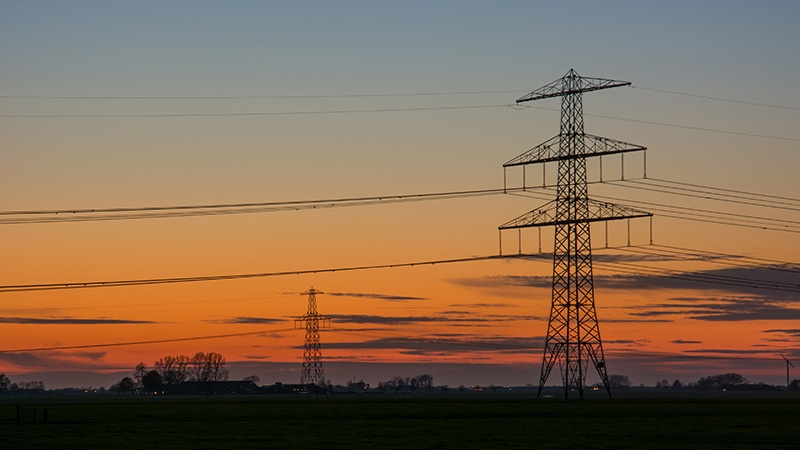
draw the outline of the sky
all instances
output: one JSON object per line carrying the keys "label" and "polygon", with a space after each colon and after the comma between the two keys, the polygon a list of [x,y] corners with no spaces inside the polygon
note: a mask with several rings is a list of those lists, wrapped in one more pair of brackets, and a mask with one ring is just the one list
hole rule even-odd
{"label": "sky", "polygon": [[[797,2],[549,2],[397,2],[13,1],[0,3],[0,219],[10,212],[277,202],[412,195],[522,186],[522,169],[503,170],[503,163],[558,134],[559,100],[547,99],[516,107],[514,100],[574,69],[583,76],[631,81],[632,86],[585,94],[585,132],[645,146],[648,153],[604,158],[602,176],[596,158],[589,161],[590,197],[653,211],[653,222],[641,220],[612,224],[593,226],[596,304],[609,373],[626,374],[638,385],[738,371],[754,382],[785,383],[783,355],[800,361],[800,300],[798,296],[798,231],[800,64]],[[151,365],[162,356],[214,351],[226,355],[233,379],[257,374],[264,383],[299,381],[304,335],[292,319],[307,312],[307,289],[316,287],[319,312],[333,319],[321,337],[325,376],[339,385],[355,378],[374,384],[391,377],[432,373],[435,385],[537,384],[550,304],[551,259],[536,257],[190,283],[25,292],[0,292],[0,371],[15,381],[44,380],[47,387],[111,385],[141,362]],[[554,183],[555,165],[526,167],[526,192],[342,207],[189,217],[0,225],[0,282],[1,286],[301,271],[540,252],[537,230],[499,234],[496,227],[550,201],[553,191],[533,187]],[[541,252],[552,250],[552,227],[541,234]]]}

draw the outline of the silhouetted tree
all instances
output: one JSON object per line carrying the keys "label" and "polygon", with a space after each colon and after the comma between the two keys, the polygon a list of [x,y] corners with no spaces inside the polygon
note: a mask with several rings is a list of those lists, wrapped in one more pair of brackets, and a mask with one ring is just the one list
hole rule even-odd
{"label": "silhouetted tree", "polygon": [[226,362],[224,355],[214,352],[207,353],[201,352],[197,352],[191,359],[189,365],[189,379],[193,381],[226,381],[230,372],[225,368]]}
{"label": "silhouetted tree", "polygon": [[415,377],[417,385],[420,389],[424,389],[430,391],[434,388],[433,381],[433,376],[429,374],[422,374]]}
{"label": "silhouetted tree", "polygon": [[4,374],[0,374],[0,392],[6,392],[10,390],[11,380]]}
{"label": "silhouetted tree", "polygon": [[795,379],[789,384],[788,389],[790,391],[800,391],[800,379]]}
{"label": "silhouetted tree", "polygon": [[22,390],[44,390],[45,386],[44,387],[44,382],[40,381],[22,381],[24,382],[12,383],[9,388],[13,391]]}
{"label": "silhouetted tree", "polygon": [[136,388],[134,380],[130,377],[126,376],[116,383],[112,385],[109,389],[120,394],[133,392],[132,391]]}
{"label": "silhouetted tree", "polygon": [[163,383],[163,379],[160,373],[156,370],[152,370],[147,372],[142,379],[142,384],[145,391],[149,392],[153,392],[157,390]]}
{"label": "silhouetted tree", "polygon": [[672,388],[673,389],[679,389],[683,387],[683,385],[678,378],[673,381]]}
{"label": "silhouetted tree", "polygon": [[138,389],[143,387],[142,381],[144,377],[148,372],[147,367],[144,362],[140,362],[134,369],[133,378],[135,384],[135,388]]}
{"label": "silhouetted tree", "polygon": [[615,389],[623,388],[628,388],[632,387],[632,383],[627,375],[615,374],[610,374],[608,378],[610,388]]}
{"label": "silhouetted tree", "polygon": [[255,384],[259,384],[260,382],[260,377],[259,377],[256,375],[251,375],[244,378],[243,381],[251,381]]}
{"label": "silhouetted tree", "polygon": [[167,356],[162,358],[155,362],[155,369],[161,376],[164,384],[179,384],[187,380],[189,365],[191,361],[186,355],[179,355],[177,356]]}
{"label": "silhouetted tree", "polygon": [[700,378],[697,382],[697,389],[710,390],[721,389],[726,386],[743,384],[747,383],[746,378],[737,373],[729,373],[725,374],[722,374],[705,377]]}

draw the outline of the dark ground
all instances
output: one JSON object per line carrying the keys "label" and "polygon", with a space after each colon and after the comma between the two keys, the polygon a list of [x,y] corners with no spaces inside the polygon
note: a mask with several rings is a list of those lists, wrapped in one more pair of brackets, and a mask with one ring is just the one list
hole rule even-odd
{"label": "dark ground", "polygon": [[[597,449],[641,448],[664,449],[777,449],[800,448],[800,428],[797,421],[800,410],[800,396],[784,392],[767,394],[621,395],[611,401],[600,397],[583,400],[552,398],[537,400],[530,397],[467,392],[441,395],[359,395],[324,398],[270,397],[236,397],[46,396],[30,397],[0,396],[0,446],[4,449],[150,449],[165,448],[218,449],[352,448],[410,449],[531,448],[554,449],[592,448]],[[47,424],[43,423],[43,410],[47,408]],[[22,415],[17,425],[17,406]],[[31,423],[36,408],[36,423]]]}

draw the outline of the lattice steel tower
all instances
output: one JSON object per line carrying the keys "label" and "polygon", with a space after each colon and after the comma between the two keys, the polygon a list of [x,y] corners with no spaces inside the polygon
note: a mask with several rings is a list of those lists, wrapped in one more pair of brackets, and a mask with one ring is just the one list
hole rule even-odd
{"label": "lattice steel tower", "polygon": [[321,350],[319,329],[330,327],[330,319],[318,313],[316,302],[316,294],[324,294],[312,288],[300,295],[308,295],[308,309],[306,314],[296,319],[295,320],[295,328],[302,328],[306,329],[303,366],[299,384],[314,384],[318,386],[326,386],[321,357]]}
{"label": "lattice steel tower", "polygon": [[573,389],[583,398],[586,377],[590,360],[610,398],[611,394],[595,308],[590,227],[592,222],[652,216],[646,212],[589,200],[587,187],[586,158],[590,157],[645,150],[645,147],[591,135],[584,133],[582,93],[626,85],[631,82],[581,77],[572,68],[565,76],[518,99],[517,103],[561,96],[560,134],[504,164],[504,168],[537,163],[557,162],[558,167],[556,200],[499,226],[500,230],[517,228],[555,226],[553,259],[552,300],[538,392],[539,397],[555,362],[559,364],[566,398]]}

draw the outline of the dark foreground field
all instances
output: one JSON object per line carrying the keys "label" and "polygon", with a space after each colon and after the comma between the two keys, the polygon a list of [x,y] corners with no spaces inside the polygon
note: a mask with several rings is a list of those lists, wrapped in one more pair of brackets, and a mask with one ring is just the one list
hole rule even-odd
{"label": "dark foreground field", "polygon": [[[573,400],[468,396],[404,398],[398,395],[318,398],[228,397],[179,398],[107,397],[74,398],[70,397],[0,397],[0,449],[148,449],[165,448],[220,449],[318,448],[331,449],[374,448],[420,449],[517,448],[567,449],[586,448],[628,448],[775,449],[800,448],[800,397],[781,395],[751,397],[637,398]],[[24,416],[17,425],[17,405]],[[43,408],[47,408],[47,424],[42,423]],[[36,424],[32,424],[33,409],[37,410]]]}

